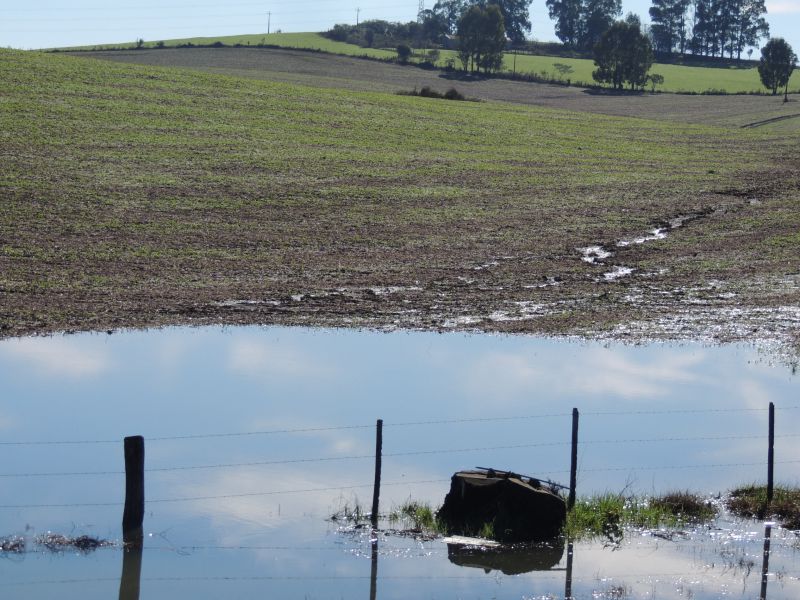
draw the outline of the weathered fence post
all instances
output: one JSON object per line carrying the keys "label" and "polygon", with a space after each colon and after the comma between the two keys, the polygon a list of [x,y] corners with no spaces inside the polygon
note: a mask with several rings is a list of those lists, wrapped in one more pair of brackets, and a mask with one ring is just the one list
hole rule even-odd
{"label": "weathered fence post", "polygon": [[376,529],[378,524],[379,497],[380,493],[381,473],[382,445],[382,427],[383,423],[382,419],[378,419],[376,426],[376,442],[375,465],[375,471],[373,497],[371,519],[373,529]]}
{"label": "weathered fence post", "polygon": [[579,412],[577,408],[573,408],[572,417],[572,431],[571,454],[570,481],[570,488],[568,502],[568,510],[571,510],[574,506],[576,498],[577,459]]}
{"label": "weathered fence post", "polygon": [[126,493],[122,525],[123,533],[123,539],[126,544],[141,544],[145,502],[144,491],[144,438],[140,436],[131,436],[124,439],[124,447],[126,478]]}
{"label": "weathered fence post", "polygon": [[775,407],[773,402],[770,402],[769,407],[769,424],[768,457],[767,499],[767,503],[768,507],[772,503],[774,488],[774,449]]}

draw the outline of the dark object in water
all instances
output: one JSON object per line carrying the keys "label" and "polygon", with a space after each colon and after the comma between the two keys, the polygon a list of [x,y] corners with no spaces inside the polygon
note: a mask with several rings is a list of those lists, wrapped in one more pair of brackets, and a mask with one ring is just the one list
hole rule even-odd
{"label": "dark object in water", "polygon": [[109,542],[85,535],[75,538],[52,533],[47,533],[36,538],[36,542],[52,552],[56,552],[72,548],[88,553],[98,548],[113,545]]}
{"label": "dark object in water", "polygon": [[487,573],[497,569],[506,575],[515,575],[535,571],[545,571],[553,569],[562,559],[564,552],[564,543],[563,538],[557,538],[551,542],[547,543],[504,546],[486,548],[464,544],[448,544],[448,558],[451,563],[464,567],[481,568]]}
{"label": "dark object in water", "polygon": [[25,539],[17,536],[13,536],[8,538],[0,538],[0,552],[5,553],[21,553],[25,551]]}
{"label": "dark object in water", "polygon": [[566,502],[551,486],[544,487],[539,480],[510,472],[488,469],[456,472],[451,479],[451,487],[436,517],[444,524],[449,534],[476,535],[490,527],[496,540],[504,542],[542,541],[558,537],[566,520]]}

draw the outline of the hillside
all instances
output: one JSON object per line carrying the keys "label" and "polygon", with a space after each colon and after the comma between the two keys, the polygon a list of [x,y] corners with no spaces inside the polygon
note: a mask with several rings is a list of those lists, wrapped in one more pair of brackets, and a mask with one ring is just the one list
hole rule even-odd
{"label": "hillside", "polygon": [[[263,45],[287,48],[313,50],[347,56],[365,57],[382,60],[394,60],[397,53],[392,49],[364,48],[354,45],[330,40],[317,33],[275,33],[268,35],[264,34],[178,39],[145,42],[143,48],[155,48],[157,44],[169,48],[190,45],[204,45],[223,44],[227,46],[254,46]],[[741,68],[732,67],[726,68],[704,67],[656,63],[650,72],[664,76],[664,84],[658,89],[667,92],[690,93],[723,92],[731,94],[765,92],[755,68],[748,66]],[[569,80],[575,85],[593,85],[592,72],[595,68],[592,60],[546,56],[515,54],[510,52],[505,55],[503,70],[507,73],[536,76],[548,80],[552,79]],[[134,44],[107,44],[109,45],[69,48],[66,50],[109,50],[132,49]],[[448,60],[458,64],[457,52],[449,50],[443,50],[437,63],[438,67],[444,67]],[[793,75],[789,89],[794,93],[800,92],[800,69]],[[569,69],[567,73],[561,75],[558,69],[559,65]]]}
{"label": "hillside", "polygon": [[[795,335],[799,264],[796,251],[800,221],[796,135],[617,117],[497,102],[458,102],[280,83],[180,69],[130,65],[67,56],[2,50],[0,76],[5,83],[0,114],[0,291],[0,328],[4,336],[50,331],[202,323],[267,323],[429,328],[474,327],[499,331],[738,338]],[[677,224],[659,241],[618,245],[671,222]],[[589,261],[584,249],[597,244],[614,251],[611,260]],[[616,267],[633,269],[623,277]]]}

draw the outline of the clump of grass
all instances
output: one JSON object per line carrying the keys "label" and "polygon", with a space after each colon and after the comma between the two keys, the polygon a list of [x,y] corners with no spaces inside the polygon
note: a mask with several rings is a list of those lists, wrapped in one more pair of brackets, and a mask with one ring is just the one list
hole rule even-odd
{"label": "clump of grass", "polygon": [[568,515],[564,530],[565,535],[572,539],[595,538],[604,538],[615,545],[622,540],[625,527],[647,528],[672,527],[679,527],[691,522],[703,522],[714,518],[716,514],[714,507],[700,496],[685,491],[683,492],[672,492],[653,498],[626,497],[622,494],[608,493],[576,501],[574,509]]}
{"label": "clump of grass", "polygon": [[774,487],[772,503],[768,503],[766,486],[754,485],[749,485],[732,490],[726,501],[727,508],[734,514],[739,516],[762,519],[768,516],[774,517],[786,528],[795,530],[800,529],[800,488],[791,488],[780,486]]}
{"label": "clump of grass", "polygon": [[706,521],[712,519],[716,516],[716,510],[712,503],[696,494],[686,491],[669,492],[662,496],[651,499],[650,503],[652,507],[664,511],[678,519],[693,521]]}
{"label": "clump of grass", "polygon": [[330,521],[337,522],[343,521],[344,522],[361,523],[370,520],[371,512],[362,507],[357,498],[354,498],[349,501],[342,501],[340,508],[333,513],[329,518]]}
{"label": "clump of grass", "polygon": [[442,529],[436,517],[436,511],[427,503],[409,500],[390,513],[389,520],[394,522],[404,520],[409,524],[409,528],[422,531],[431,532],[440,532]]}

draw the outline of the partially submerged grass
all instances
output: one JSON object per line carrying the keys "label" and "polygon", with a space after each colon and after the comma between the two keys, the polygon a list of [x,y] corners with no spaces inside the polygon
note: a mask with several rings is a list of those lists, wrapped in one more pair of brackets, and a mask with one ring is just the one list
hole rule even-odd
{"label": "partially submerged grass", "polygon": [[624,527],[630,527],[651,529],[662,528],[677,528],[692,523],[705,522],[714,518],[717,512],[711,504],[698,495],[688,492],[673,492],[652,498],[627,497],[623,494],[608,493],[578,500],[573,510],[568,513],[564,534],[571,539],[594,538],[604,538],[613,543],[619,543],[624,535]]}
{"label": "partially submerged grass", "polygon": [[407,526],[405,528],[417,530],[428,533],[442,533],[442,528],[436,517],[436,510],[432,508],[429,503],[411,500],[408,500],[390,512],[388,517],[389,521],[395,523],[400,522]]}
{"label": "partially submerged grass", "polygon": [[726,505],[731,512],[737,516],[762,519],[767,518],[774,518],[787,528],[794,530],[800,529],[800,488],[792,487],[776,486],[773,491],[773,502],[768,503],[766,486],[758,485],[749,485],[737,488],[730,493],[726,501]]}

